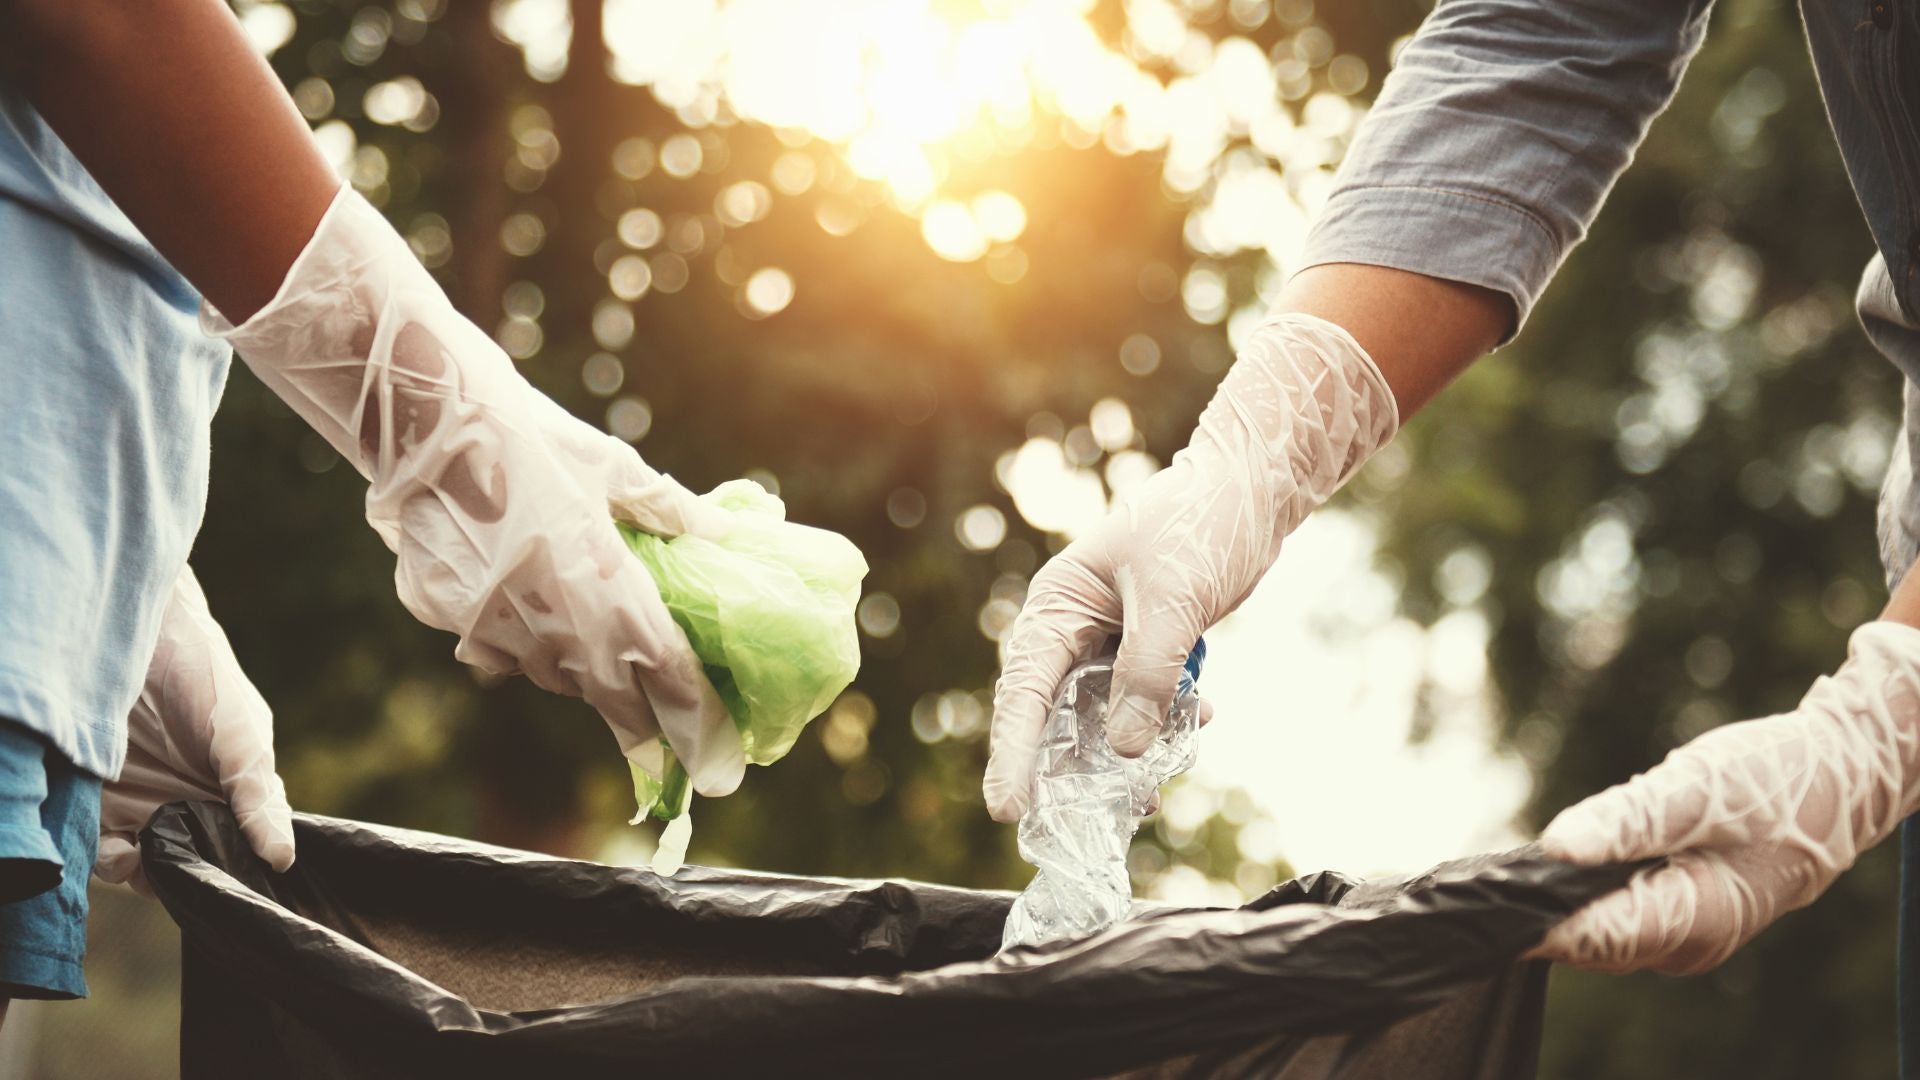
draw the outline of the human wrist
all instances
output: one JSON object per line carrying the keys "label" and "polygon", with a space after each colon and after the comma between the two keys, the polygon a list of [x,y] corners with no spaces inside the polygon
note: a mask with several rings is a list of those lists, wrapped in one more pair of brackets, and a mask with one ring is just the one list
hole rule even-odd
{"label": "human wrist", "polygon": [[202,332],[227,341],[238,350],[261,349],[271,344],[265,338],[277,328],[301,316],[312,302],[313,294],[362,270],[365,265],[384,259],[387,234],[406,251],[405,243],[384,219],[350,184],[340,185],[310,235],[267,300],[236,324],[210,301],[202,302],[199,319]]}
{"label": "human wrist", "polygon": [[1516,313],[1513,299],[1500,291],[1388,266],[1357,263],[1330,263],[1307,267],[1288,280],[1272,310],[1276,313],[1289,312],[1316,316],[1345,328],[1375,362],[1393,391],[1401,420],[1409,418],[1463,370],[1510,335]]}
{"label": "human wrist", "polygon": [[384,216],[350,187],[342,187],[269,303],[237,327],[227,322],[215,308],[202,307],[202,329],[229,342],[254,373],[378,489],[397,475],[421,475],[472,449],[441,438],[450,423],[467,423],[488,412],[513,427],[547,424],[546,399],[528,384],[490,335],[462,316]]}

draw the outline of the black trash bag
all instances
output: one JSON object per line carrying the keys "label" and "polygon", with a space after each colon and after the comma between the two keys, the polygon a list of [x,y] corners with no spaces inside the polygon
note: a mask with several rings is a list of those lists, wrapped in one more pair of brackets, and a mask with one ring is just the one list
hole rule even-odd
{"label": "black trash bag", "polygon": [[1217,1076],[1505,1080],[1534,1076],[1547,966],[1515,959],[1565,914],[1624,883],[1634,867],[1577,868],[1522,851],[1445,865],[1410,881],[1364,884],[1327,872],[1285,883],[1241,910],[1163,910],[1085,940],[994,956],[1012,895],[908,882],[811,879],[687,866],[677,877],[517,852],[416,832],[296,814],[298,862],[278,876],[251,854],[226,808],[204,803],[161,808],[141,837],[146,876],[183,933],[183,1077],[882,1076]]}

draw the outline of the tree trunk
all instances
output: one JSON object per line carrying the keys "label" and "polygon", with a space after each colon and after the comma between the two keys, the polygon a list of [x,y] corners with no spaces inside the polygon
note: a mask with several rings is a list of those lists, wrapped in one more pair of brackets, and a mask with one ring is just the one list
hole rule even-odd
{"label": "tree trunk", "polygon": [[511,193],[504,184],[503,167],[510,148],[507,120],[512,87],[522,78],[518,51],[493,33],[488,3],[455,3],[446,12],[446,29],[452,39],[453,62],[434,80],[433,91],[441,103],[441,143],[447,155],[448,182],[443,185],[445,212],[455,245],[444,277],[456,308],[484,328],[491,328],[499,319],[501,298],[509,276],[509,261],[498,240],[502,222],[511,210]]}

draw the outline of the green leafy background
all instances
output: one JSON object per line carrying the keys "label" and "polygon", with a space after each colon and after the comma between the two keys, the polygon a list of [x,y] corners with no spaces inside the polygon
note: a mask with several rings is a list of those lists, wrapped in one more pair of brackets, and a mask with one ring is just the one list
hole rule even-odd
{"label": "green leafy background", "polygon": [[[1163,279],[1212,272],[1237,308],[1257,307],[1263,256],[1200,253],[1182,230],[1207,194],[1168,186],[1159,157],[1048,135],[951,170],[950,186],[1009,190],[1026,206],[1019,279],[940,259],[875,183],[851,176],[835,148],[744,121],[693,116],[609,75],[596,0],[546,4],[574,23],[564,69],[539,71],[494,26],[509,4],[299,0],[273,63],[318,125],[337,121],[355,136],[354,180],[410,235],[464,312],[515,341],[528,377],[595,423],[620,406],[647,459],[700,490],[744,474],[772,476],[794,519],[844,532],[862,548],[899,621],[886,636],[863,633],[864,668],[852,689],[778,767],[754,770],[737,796],[700,805],[691,859],[790,872],[899,876],[998,888],[1023,883],[1012,835],[979,810],[984,695],[997,665],[982,606],[1017,592],[1057,540],[1026,525],[994,478],[999,455],[1109,396],[1131,403],[1142,449],[1164,460],[1179,448],[1231,349],[1218,315],[1197,320]],[[1521,833],[1714,724],[1789,708],[1884,598],[1872,537],[1872,499],[1897,417],[1898,380],[1853,324],[1849,296],[1871,246],[1833,149],[1793,6],[1783,0],[1725,0],[1682,92],[1518,341],[1474,370],[1404,431],[1399,466],[1368,471],[1342,501],[1376,528],[1405,613],[1425,623],[1464,607],[1487,618],[1501,734],[1533,771]],[[415,624],[392,596],[392,558],[360,520],[361,481],[238,366],[216,424],[213,492],[194,562],[242,660],[276,709],[282,767],[296,807],[593,858],[644,857],[623,765],[592,712],[516,680],[484,681],[451,660],[452,639]],[[1895,862],[1885,848],[1711,975],[1684,980],[1555,975],[1542,1075],[1749,1078],[1888,1075],[1892,1071]],[[151,903],[96,889],[91,1003],[36,1010],[27,1021],[38,1077],[171,1075],[177,1015],[170,925]],[[1362,105],[1424,9],[1416,0],[1185,2],[1169,8],[1209,39],[1243,36],[1326,90],[1326,41],[1374,73],[1353,96]],[[628,302],[630,339],[605,307],[621,212],[643,205],[673,230],[700,221],[685,288]],[[1271,859],[1247,874],[1230,813],[1178,842],[1144,830],[1138,866],[1188,865],[1221,882],[1270,880],[1294,869]],[[714,220],[716,195],[796,149],[814,160],[820,182],[741,229]],[[380,123],[364,115],[367,90],[409,76],[436,102],[432,122]],[[794,302],[769,319],[743,317],[737,268],[776,264],[792,275]],[[702,168],[687,178],[611,167],[622,145],[631,156],[687,132],[700,142]],[[989,550],[970,550],[952,523],[976,505],[999,509],[1007,534]],[[1115,357],[1136,332],[1160,343],[1158,368],[1133,375]],[[588,389],[582,368],[602,351],[618,360],[622,383],[610,398]],[[1089,17],[1111,42],[1127,41],[1131,9],[1101,1]],[[1447,588],[1449,559],[1492,568],[1485,591]],[[861,222],[842,237],[816,223],[827,202]]]}

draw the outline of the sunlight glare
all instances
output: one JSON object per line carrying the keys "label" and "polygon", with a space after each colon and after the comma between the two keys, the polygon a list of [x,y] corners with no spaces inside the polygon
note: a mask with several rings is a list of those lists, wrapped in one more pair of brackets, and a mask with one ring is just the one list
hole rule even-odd
{"label": "sunlight glare", "polygon": [[966,205],[950,200],[941,200],[929,207],[922,218],[923,237],[930,248],[941,258],[956,262],[970,262],[986,254],[990,240]]}
{"label": "sunlight glare", "polygon": [[1084,533],[1107,513],[1107,494],[1096,471],[1070,464],[1061,442],[1048,438],[1031,438],[1013,454],[1006,467],[1005,484],[1020,515],[1035,528],[1073,538]]}
{"label": "sunlight glare", "polygon": [[[720,112],[776,128],[796,151],[815,138],[833,149],[858,178],[880,186],[883,200],[923,221],[927,242],[942,258],[971,263],[1021,234],[1028,222],[1026,196],[979,183],[996,172],[987,159],[1020,153],[1055,124],[1060,139],[1077,148],[1104,144],[1116,154],[1164,153],[1163,172],[1170,193],[1195,201],[1188,241],[1206,257],[1257,249],[1282,268],[1298,259],[1307,213],[1316,208],[1361,110],[1341,94],[1365,86],[1364,64],[1348,56],[1339,92],[1317,91],[1311,75],[1332,57],[1331,38],[1313,25],[1299,31],[1293,48],[1266,49],[1244,35],[1215,38],[1195,27],[1195,6],[1168,0],[1127,0],[1125,31],[1111,43],[1094,24],[1088,0],[994,0],[965,8],[935,0],[608,0],[604,28],[616,78],[646,87],[690,124],[710,123]],[[812,159],[788,153],[770,176],[779,191],[799,195],[816,182]],[[676,177],[699,169],[698,144],[663,147],[662,164]],[[856,223],[843,209],[815,209],[823,228],[841,235]]]}

